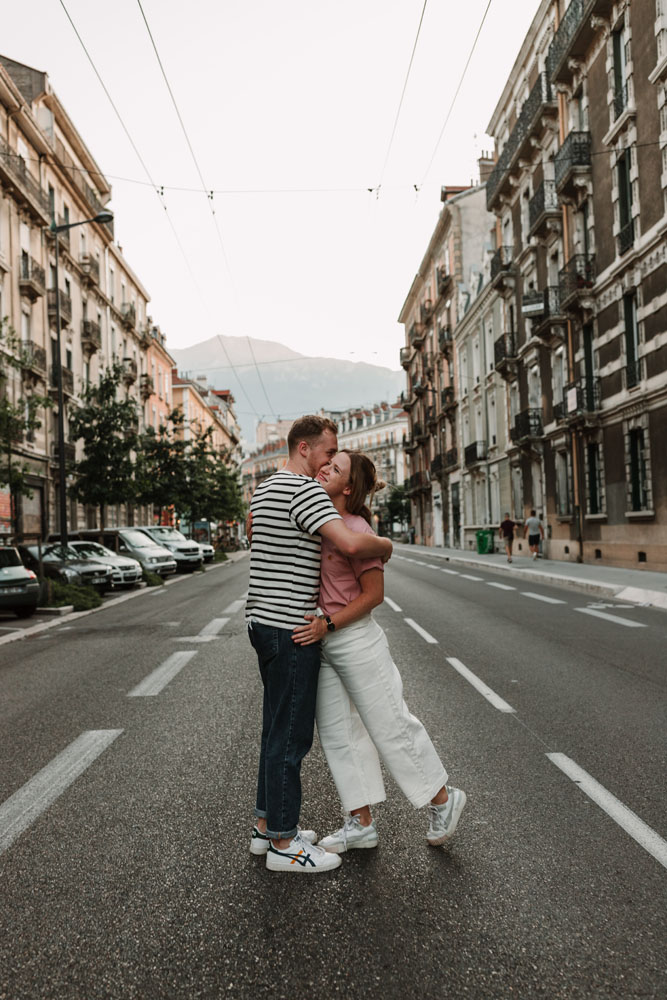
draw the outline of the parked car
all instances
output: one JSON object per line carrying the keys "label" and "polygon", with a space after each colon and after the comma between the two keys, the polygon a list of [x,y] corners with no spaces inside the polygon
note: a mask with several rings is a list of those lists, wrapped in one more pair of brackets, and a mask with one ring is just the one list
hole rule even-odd
{"label": "parked car", "polygon": [[28,617],[33,614],[37,606],[40,588],[36,573],[24,566],[17,548],[10,546],[2,546],[0,550],[0,610],[8,610],[13,612],[20,618]]}
{"label": "parked car", "polygon": [[138,530],[142,531],[156,543],[162,545],[170,551],[180,571],[194,570],[200,568],[202,561],[202,555],[198,543],[188,539],[180,531],[168,526],[141,526]]}
{"label": "parked car", "polygon": [[146,572],[155,573],[161,576],[166,576],[176,572],[176,563],[171,553],[162,546],[156,544],[142,532],[135,528],[128,527],[101,530],[97,529],[88,529],[77,531],[78,540],[96,541],[118,555],[136,560]]}
{"label": "parked car", "polygon": [[215,554],[215,550],[211,544],[203,542],[197,542],[199,547],[202,559],[206,564],[214,560]]}
{"label": "parked car", "polygon": [[72,540],[69,545],[77,552],[85,558],[91,558],[111,567],[112,573],[112,582],[114,587],[130,587],[136,585],[142,578],[142,566],[136,559],[119,555],[100,543],[90,540]]}
{"label": "parked car", "polygon": [[[68,545],[64,546],[59,542],[44,545],[41,551],[44,576],[64,582],[82,586],[90,586],[103,593],[112,587],[112,572],[110,567],[94,560],[84,557]],[[24,565],[36,574],[40,573],[39,548],[35,545],[27,546],[19,545],[18,550]]]}

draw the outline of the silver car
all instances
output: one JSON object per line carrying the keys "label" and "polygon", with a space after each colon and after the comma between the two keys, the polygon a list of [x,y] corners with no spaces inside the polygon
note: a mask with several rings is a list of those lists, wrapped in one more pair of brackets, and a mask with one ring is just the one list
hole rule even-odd
{"label": "silver car", "polygon": [[93,541],[85,540],[81,541],[73,540],[68,544],[84,557],[93,559],[97,562],[110,566],[112,573],[112,583],[114,587],[130,587],[135,585],[142,579],[142,567],[136,559],[118,555],[103,545]]}
{"label": "silver car", "polygon": [[155,543],[163,546],[170,551],[176,562],[179,572],[192,571],[201,567],[202,555],[198,543],[188,539],[178,530],[169,526],[157,526],[141,526],[138,530],[145,533]]}
{"label": "silver car", "polygon": [[175,573],[177,568],[176,561],[169,550],[154,541],[143,532],[135,528],[118,529],[118,552],[137,560],[146,571],[165,576]]}

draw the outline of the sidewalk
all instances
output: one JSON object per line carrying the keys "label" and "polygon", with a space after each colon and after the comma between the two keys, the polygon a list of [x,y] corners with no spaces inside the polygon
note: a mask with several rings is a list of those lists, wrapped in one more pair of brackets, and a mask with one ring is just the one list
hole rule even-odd
{"label": "sidewalk", "polygon": [[424,554],[457,564],[517,576],[524,580],[565,586],[569,588],[633,603],[648,605],[667,610],[667,573],[644,571],[552,560],[541,558],[534,561],[530,557],[514,556],[510,565],[504,553],[480,555],[475,552],[456,549],[394,543],[395,552],[406,555]]}

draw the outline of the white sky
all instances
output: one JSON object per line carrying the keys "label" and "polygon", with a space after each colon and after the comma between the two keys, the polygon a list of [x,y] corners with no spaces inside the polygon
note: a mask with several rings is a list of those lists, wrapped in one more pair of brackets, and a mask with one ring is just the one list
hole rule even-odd
{"label": "white sky", "polygon": [[[189,261],[189,269],[164,211],[93,72],[59,0],[25,0],[3,18],[1,53],[48,72],[51,83],[112,185],[117,237],[127,258],[151,295],[150,313],[166,334],[169,347],[182,348],[219,334],[276,340],[304,354],[367,361],[396,369],[404,332],[396,320],[440,212],[440,185],[467,184],[476,174],[476,156],[493,146],[484,132],[540,0],[493,0],[452,116],[430,171],[425,175],[488,0],[429,0],[387,169],[381,175],[424,0],[193,0],[142,0],[143,7],[208,190],[321,189],[310,193],[215,194],[213,201],[223,246],[154,54],[137,0],[63,0],[156,184],[164,186],[168,213]],[[171,186],[198,189],[193,193],[169,190]],[[383,179],[379,196],[367,192]]]}

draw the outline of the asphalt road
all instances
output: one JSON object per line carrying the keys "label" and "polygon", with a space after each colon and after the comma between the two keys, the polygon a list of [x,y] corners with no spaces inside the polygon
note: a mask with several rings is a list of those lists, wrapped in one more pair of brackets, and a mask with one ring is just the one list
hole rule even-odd
{"label": "asphalt road", "polygon": [[[565,589],[513,582],[511,576],[442,568],[436,559],[401,555],[387,567],[387,602],[377,611],[403,676],[407,703],[426,725],[455,783],[466,790],[469,803],[450,847],[432,850],[424,841],[426,823],[388,780],[388,801],[375,809],[382,843],[376,851],[350,852],[336,872],[304,879],[270,872],[248,852],[255,779],[261,688],[244,626],[241,599],[247,587],[247,561],[228,564],[0,648],[0,999],[116,998],[321,997],[425,997],[664,998],[667,994],[666,614],[650,609],[597,601]],[[305,762],[303,823],[324,835],[340,823],[336,794],[317,744]]]}

